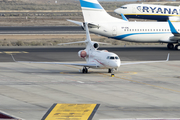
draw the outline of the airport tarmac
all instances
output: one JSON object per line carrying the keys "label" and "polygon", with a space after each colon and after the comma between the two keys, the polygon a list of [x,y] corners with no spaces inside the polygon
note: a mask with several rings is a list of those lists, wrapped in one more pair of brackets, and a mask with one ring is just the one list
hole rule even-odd
{"label": "airport tarmac", "polygon": [[[172,51],[164,50],[167,48],[159,47],[155,47],[155,51],[152,47],[142,49],[146,47],[133,47],[129,50],[125,51],[125,48],[119,48],[119,52],[118,54],[122,52],[122,62],[139,61],[151,58],[151,60],[166,58],[166,53],[170,52],[170,60],[172,61],[161,63],[155,63],[136,65],[121,66],[118,71],[115,72],[115,77],[110,77],[106,70],[98,70],[90,69],[89,74],[83,74],[78,71],[81,67],[62,65],[36,64],[22,63],[13,63],[10,55],[12,52],[17,60],[33,60],[38,61],[44,59],[43,61],[57,60],[60,59],[57,55],[61,52],[57,49],[63,50],[67,54],[71,53],[69,57],[66,55],[65,59],[73,58],[72,54],[76,53],[79,48],[78,47],[72,48],[73,52],[69,49],[51,48],[24,48],[13,48],[0,48],[0,59],[5,59],[0,61],[0,110],[27,120],[40,120],[50,107],[55,103],[91,103],[100,104],[100,106],[92,120],[107,119],[132,118],[180,118],[180,64],[180,60],[176,60],[175,56],[179,54],[177,51]],[[110,46],[109,50],[118,51],[118,48],[111,48]],[[137,57],[129,57],[131,54]],[[4,60],[10,61],[6,63]],[[47,57],[51,54],[50,58]],[[76,61],[81,63],[82,61]]]}
{"label": "airport tarmac", "polygon": [[17,26],[9,27],[0,26],[0,34],[85,34],[85,31],[79,26],[27,26],[21,27]]}

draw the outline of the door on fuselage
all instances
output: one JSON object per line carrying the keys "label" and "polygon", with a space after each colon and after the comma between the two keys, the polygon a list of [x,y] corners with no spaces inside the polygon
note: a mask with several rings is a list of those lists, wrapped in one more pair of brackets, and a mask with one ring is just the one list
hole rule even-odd
{"label": "door on fuselage", "polygon": [[117,36],[117,27],[115,25],[112,29],[112,34],[113,38],[115,36]]}

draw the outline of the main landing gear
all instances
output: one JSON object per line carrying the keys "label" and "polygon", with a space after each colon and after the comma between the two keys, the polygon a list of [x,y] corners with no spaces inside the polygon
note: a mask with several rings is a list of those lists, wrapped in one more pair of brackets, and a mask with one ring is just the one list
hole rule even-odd
{"label": "main landing gear", "polygon": [[176,47],[174,47],[173,43],[168,43],[167,46],[168,49],[174,49],[175,48],[175,50],[180,50],[180,43],[176,45],[174,46]]}
{"label": "main landing gear", "polygon": [[82,70],[82,73],[88,73],[88,70],[85,66]]}

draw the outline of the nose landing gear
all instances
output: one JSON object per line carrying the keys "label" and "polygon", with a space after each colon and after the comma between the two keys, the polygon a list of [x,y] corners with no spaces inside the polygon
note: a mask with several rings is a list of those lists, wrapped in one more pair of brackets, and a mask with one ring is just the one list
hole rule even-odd
{"label": "nose landing gear", "polygon": [[111,73],[111,77],[114,77],[113,71],[115,70],[113,69],[108,69],[108,73]]}

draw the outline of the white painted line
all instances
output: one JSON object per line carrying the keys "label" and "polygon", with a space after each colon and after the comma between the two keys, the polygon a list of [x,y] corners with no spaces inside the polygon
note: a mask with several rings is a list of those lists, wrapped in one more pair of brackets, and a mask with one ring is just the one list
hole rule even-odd
{"label": "white painted line", "polygon": [[85,82],[79,81],[76,82],[80,83],[84,83]]}

